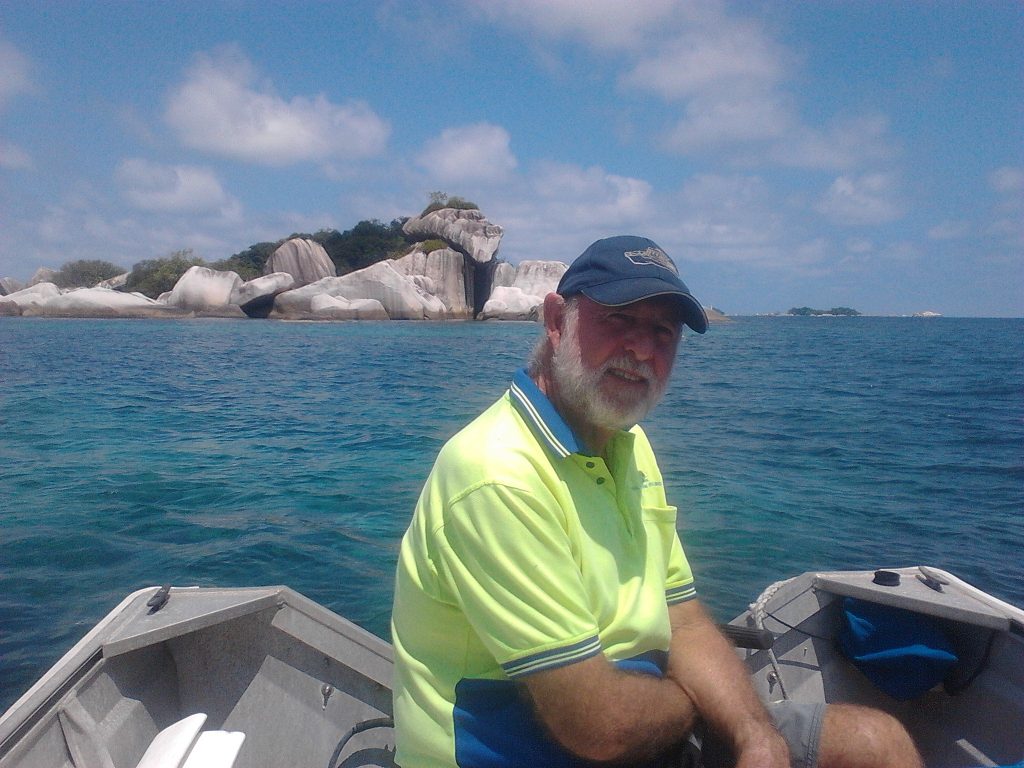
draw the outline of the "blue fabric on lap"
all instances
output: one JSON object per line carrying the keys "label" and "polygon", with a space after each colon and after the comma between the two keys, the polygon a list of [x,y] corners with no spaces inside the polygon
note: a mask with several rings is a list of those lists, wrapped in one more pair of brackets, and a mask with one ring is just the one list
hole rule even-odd
{"label": "blue fabric on lap", "polygon": [[839,637],[839,645],[844,653],[877,687],[897,700],[909,700],[921,695],[943,680],[949,670],[958,659],[947,637],[936,620],[913,612],[852,598],[844,598],[843,605],[845,621]]}

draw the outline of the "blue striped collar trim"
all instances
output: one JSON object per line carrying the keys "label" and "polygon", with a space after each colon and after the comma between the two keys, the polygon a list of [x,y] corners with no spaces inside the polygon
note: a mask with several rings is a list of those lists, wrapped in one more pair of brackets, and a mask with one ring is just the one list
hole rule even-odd
{"label": "blue striped collar trim", "polygon": [[572,430],[545,395],[528,375],[525,368],[520,368],[515,374],[509,391],[514,405],[530,426],[535,435],[557,455],[564,458],[573,453],[582,453],[582,447]]}

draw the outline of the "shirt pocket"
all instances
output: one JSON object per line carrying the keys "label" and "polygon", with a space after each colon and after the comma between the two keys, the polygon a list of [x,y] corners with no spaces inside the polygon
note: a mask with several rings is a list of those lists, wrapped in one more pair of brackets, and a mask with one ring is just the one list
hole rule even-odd
{"label": "shirt pocket", "polygon": [[647,537],[649,558],[660,557],[657,566],[658,572],[667,574],[668,567],[674,542],[676,537],[677,506],[644,506],[642,513],[642,518]]}

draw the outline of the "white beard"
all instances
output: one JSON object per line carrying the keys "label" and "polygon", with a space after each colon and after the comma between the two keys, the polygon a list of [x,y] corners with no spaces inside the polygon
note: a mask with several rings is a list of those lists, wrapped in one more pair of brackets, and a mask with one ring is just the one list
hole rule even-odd
{"label": "white beard", "polygon": [[[560,342],[551,359],[551,375],[563,407],[569,408],[586,423],[599,428],[611,430],[627,430],[644,418],[660,401],[667,386],[667,379],[659,381],[651,365],[643,362],[637,362],[625,355],[607,361],[597,369],[588,369],[583,362],[577,327],[577,311],[570,311],[566,314]],[[646,393],[634,395],[622,391],[607,392],[601,387],[607,371],[613,368],[624,370],[644,377],[649,385]]]}

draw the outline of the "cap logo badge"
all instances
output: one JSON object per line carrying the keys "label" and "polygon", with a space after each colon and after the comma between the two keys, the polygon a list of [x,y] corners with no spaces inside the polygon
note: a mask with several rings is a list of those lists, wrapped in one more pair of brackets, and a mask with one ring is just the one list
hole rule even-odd
{"label": "cap logo badge", "polygon": [[635,265],[644,266],[649,264],[660,267],[678,275],[678,272],[674,264],[664,251],[658,248],[652,246],[641,250],[628,251],[624,252],[624,256]]}

